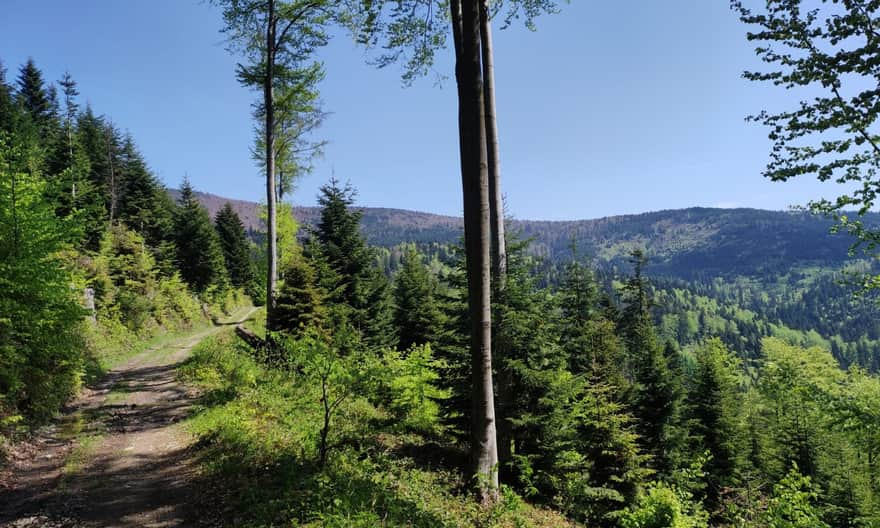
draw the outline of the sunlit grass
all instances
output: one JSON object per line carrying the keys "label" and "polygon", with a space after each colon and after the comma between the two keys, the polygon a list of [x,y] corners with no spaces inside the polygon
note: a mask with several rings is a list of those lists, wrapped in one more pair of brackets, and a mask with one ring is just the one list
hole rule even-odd
{"label": "sunlit grass", "polygon": [[318,467],[316,450],[321,408],[315,386],[295,383],[293,378],[281,372],[264,368],[230,332],[208,339],[195,348],[191,359],[180,370],[181,377],[203,389],[203,401],[197,412],[187,423],[189,430],[200,440],[202,467],[233,497],[229,509],[243,526],[374,527],[378,526],[447,527],[557,527],[573,525],[557,513],[529,505],[508,489],[494,508],[484,509],[474,501],[466,479],[458,468],[429,463],[402,454],[401,445],[409,452],[420,450],[427,455],[436,446],[413,434],[398,437],[375,428],[389,416],[359,396],[346,402],[334,424],[339,441],[325,467]]}

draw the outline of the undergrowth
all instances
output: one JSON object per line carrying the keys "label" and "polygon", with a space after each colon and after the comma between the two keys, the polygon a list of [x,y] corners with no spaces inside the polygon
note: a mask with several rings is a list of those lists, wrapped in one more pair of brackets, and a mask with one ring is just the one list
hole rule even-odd
{"label": "undergrowth", "polygon": [[[365,387],[385,385],[379,392],[396,390],[373,376],[358,392],[342,399],[330,424],[329,444],[332,448],[322,467],[319,454],[324,409],[320,384],[309,378],[307,368],[278,369],[268,367],[229,332],[207,339],[195,348],[191,359],[181,367],[182,378],[201,387],[204,396],[188,427],[197,436],[202,467],[213,483],[210,495],[222,506],[204,514],[222,516],[225,523],[244,526],[371,527],[381,526],[444,527],[551,527],[572,525],[554,512],[533,507],[505,488],[498,503],[490,509],[477,505],[457,461],[463,457],[460,449],[443,441],[443,431],[426,431],[424,417],[431,415],[410,406],[406,414],[420,417],[417,427],[402,426],[400,406],[378,404]],[[381,358],[384,372],[402,372],[401,357]],[[413,401],[411,389],[404,399],[393,395],[387,401]],[[354,369],[361,372],[376,372],[361,364]],[[308,355],[300,348],[314,343],[306,341],[295,352]],[[390,360],[397,368],[387,368]]]}

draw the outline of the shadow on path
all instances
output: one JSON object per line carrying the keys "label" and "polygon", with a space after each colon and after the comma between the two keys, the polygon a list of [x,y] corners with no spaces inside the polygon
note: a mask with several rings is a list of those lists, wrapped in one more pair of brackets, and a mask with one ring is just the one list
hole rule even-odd
{"label": "shadow on path", "polygon": [[26,454],[11,461],[14,483],[7,489],[0,488],[0,527],[30,528],[87,527],[174,527],[199,525],[189,518],[195,491],[200,486],[189,437],[178,423],[189,415],[198,394],[178,381],[175,370],[200,340],[225,328],[226,323],[219,323],[212,329],[184,337],[164,347],[146,351],[110,373],[81,397],[52,425],[44,429],[30,444]]}

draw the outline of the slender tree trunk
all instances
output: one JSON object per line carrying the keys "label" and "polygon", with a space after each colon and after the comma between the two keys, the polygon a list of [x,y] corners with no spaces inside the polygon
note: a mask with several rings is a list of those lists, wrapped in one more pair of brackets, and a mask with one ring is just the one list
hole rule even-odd
{"label": "slender tree trunk", "polygon": [[110,225],[112,226],[115,216],[118,198],[118,191],[113,162],[112,149],[113,135],[109,127],[106,133],[107,137],[107,155],[110,174],[110,197],[109,220]]}
{"label": "slender tree trunk", "polygon": [[492,248],[492,271],[496,289],[503,290],[507,266],[503,200],[501,189],[499,146],[496,111],[493,49],[488,0],[481,0],[480,5],[480,27],[483,87],[485,106],[485,124],[489,189]]}
{"label": "slender tree trunk", "polygon": [[264,82],[266,171],[267,213],[268,229],[267,252],[267,290],[266,294],[267,318],[267,325],[268,329],[274,329],[274,316],[276,300],[277,274],[277,228],[275,178],[275,159],[274,136],[275,127],[274,104],[274,71],[276,27],[275,4],[274,0],[268,0],[268,6],[266,36],[266,72]]}
{"label": "slender tree trunk", "polygon": [[17,206],[17,181],[16,170],[18,169],[10,164],[11,186],[11,208],[13,228],[13,256],[18,257],[19,253],[19,224]]}
{"label": "slender tree trunk", "polygon": [[[480,0],[480,29],[483,87],[485,110],[485,123],[491,230],[492,299],[497,303],[502,297],[506,282],[507,261],[503,203],[501,188],[499,145],[496,112],[493,47],[488,0]],[[498,428],[499,455],[500,469],[505,467],[510,462],[512,453],[512,433],[509,419],[509,405],[512,379],[503,361],[506,355],[503,339],[499,339],[501,323],[501,314],[497,309],[493,314],[493,354],[499,367],[498,372],[498,409],[499,413]]]}
{"label": "slender tree trunk", "polygon": [[[76,176],[73,170],[74,159],[72,145],[72,118],[68,112],[67,123],[67,133],[69,156],[68,168],[71,169],[71,193],[72,201],[75,202],[76,198]],[[72,203],[70,207],[74,207],[74,203]]]}
{"label": "slender tree trunk", "polygon": [[329,430],[331,415],[331,411],[330,404],[328,400],[327,379],[322,379],[322,401],[324,409],[323,419],[324,419],[322,428],[320,434],[319,459],[319,465],[322,469],[326,464],[327,452],[327,441]]}
{"label": "slender tree trunk", "polygon": [[458,86],[460,150],[464,207],[465,238],[468,286],[468,301],[471,327],[472,389],[472,454],[480,498],[485,504],[497,499],[498,479],[498,461],[492,373],[491,321],[490,208],[480,49],[479,0],[453,0],[450,5],[456,51],[456,77]]}

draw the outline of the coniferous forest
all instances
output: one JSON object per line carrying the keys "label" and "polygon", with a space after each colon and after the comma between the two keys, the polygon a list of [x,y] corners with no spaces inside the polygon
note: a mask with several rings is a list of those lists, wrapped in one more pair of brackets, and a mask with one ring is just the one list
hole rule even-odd
{"label": "coniferous forest", "polygon": [[[795,528],[880,527],[880,326],[877,321],[876,220],[873,210],[880,143],[872,127],[880,112],[876,88],[847,96],[847,75],[877,81],[879,6],[869,2],[834,2],[831,11],[802,11],[801,1],[768,1],[761,12],[733,1],[731,7],[770,71],[745,73],[747,79],[787,88],[818,83],[831,93],[789,112],[764,111],[751,119],[771,129],[767,177],[777,181],[810,176],[856,183],[852,194],[814,202],[798,213],[689,209],[586,222],[532,222],[505,217],[495,103],[491,27],[565,14],[565,4],[549,1],[349,2],[283,0],[215,0],[241,84],[255,91],[253,159],[265,185],[265,203],[253,204],[255,221],[242,219],[241,201],[210,203],[185,176],[167,186],[152,171],[133,134],[79,92],[74,71],[50,80],[33,59],[19,65],[0,63],[0,526],[233,526],[420,527]],[[463,220],[360,207],[357,188],[333,176],[320,187],[314,210],[293,209],[289,199],[322,152],[321,51],[342,27],[383,66],[402,64],[405,83],[429,73],[449,38],[455,65],[463,207]]]}

